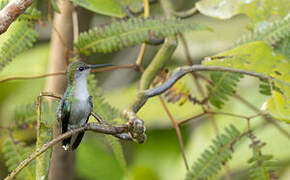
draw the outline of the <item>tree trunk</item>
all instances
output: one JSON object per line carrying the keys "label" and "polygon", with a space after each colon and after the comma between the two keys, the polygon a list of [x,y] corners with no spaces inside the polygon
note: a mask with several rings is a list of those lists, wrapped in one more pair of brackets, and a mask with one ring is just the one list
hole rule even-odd
{"label": "tree trunk", "polygon": [[[48,72],[54,72],[61,71],[66,69],[66,63],[65,59],[66,49],[62,41],[63,40],[69,51],[72,49],[73,41],[73,28],[72,17],[73,5],[67,0],[58,0],[58,6],[61,12],[60,14],[55,13],[53,23],[55,28],[59,33],[59,34],[53,29],[51,38],[50,55]],[[67,152],[63,150],[60,143],[53,148],[50,167],[48,179],[53,180],[70,180],[74,179],[74,152]],[[46,91],[50,92],[54,92],[58,94],[63,94],[65,90],[66,86],[66,76],[52,76],[47,78],[46,85]],[[53,137],[60,135],[60,129],[56,126],[53,131]],[[62,40],[58,37],[61,36]]]}

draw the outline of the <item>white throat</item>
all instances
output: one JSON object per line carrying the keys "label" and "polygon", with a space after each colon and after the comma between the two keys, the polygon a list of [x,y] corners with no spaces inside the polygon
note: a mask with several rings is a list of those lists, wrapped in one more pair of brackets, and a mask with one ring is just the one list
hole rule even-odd
{"label": "white throat", "polygon": [[81,76],[76,80],[75,85],[75,89],[74,94],[77,99],[82,100],[87,100],[89,96],[88,88],[87,87],[86,74],[85,74]]}

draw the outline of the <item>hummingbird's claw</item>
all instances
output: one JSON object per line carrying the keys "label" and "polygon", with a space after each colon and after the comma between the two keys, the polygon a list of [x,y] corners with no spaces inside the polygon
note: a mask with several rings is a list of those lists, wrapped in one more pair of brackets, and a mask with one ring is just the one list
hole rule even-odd
{"label": "hummingbird's claw", "polygon": [[64,145],[62,146],[65,151],[68,151],[69,147],[68,143],[67,145]]}

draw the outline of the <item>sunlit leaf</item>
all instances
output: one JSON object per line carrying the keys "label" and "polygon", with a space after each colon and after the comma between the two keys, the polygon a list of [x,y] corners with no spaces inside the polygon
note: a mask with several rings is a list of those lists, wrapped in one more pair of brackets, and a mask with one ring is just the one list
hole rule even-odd
{"label": "sunlit leaf", "polygon": [[267,101],[267,109],[271,112],[273,116],[278,118],[278,119],[286,121],[288,123],[290,123],[290,106],[289,101],[288,99],[288,103],[285,99],[281,94],[276,91],[273,91],[272,94],[271,98]]}
{"label": "sunlit leaf", "polygon": [[[270,83],[274,83],[275,87],[279,89],[280,95],[276,96],[278,92],[272,90],[272,96],[268,103],[270,106],[268,107],[271,114],[276,118],[281,120],[285,120],[289,121],[290,119],[289,113],[290,109],[290,61],[285,57],[275,52],[264,42],[257,41],[257,42],[248,43],[237,47],[233,49],[219,54],[208,59],[203,62],[204,65],[209,65],[229,67],[236,69],[259,73],[273,78],[269,79]],[[282,102],[281,98],[284,99]],[[224,58],[217,58],[222,57]]]}
{"label": "sunlit leaf", "polygon": [[290,2],[289,0],[277,0],[275,1],[271,0],[202,0],[196,4],[196,6],[200,12],[208,16],[214,17],[222,19],[228,19],[238,14],[245,14],[256,22],[277,17],[282,17],[286,15],[289,11],[290,7],[289,5],[287,6]]}

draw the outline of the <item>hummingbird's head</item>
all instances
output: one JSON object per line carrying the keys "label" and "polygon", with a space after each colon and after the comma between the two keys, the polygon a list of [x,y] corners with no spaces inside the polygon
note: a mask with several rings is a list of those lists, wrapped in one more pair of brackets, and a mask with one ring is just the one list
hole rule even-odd
{"label": "hummingbird's head", "polygon": [[76,82],[76,81],[81,81],[86,79],[86,76],[91,69],[104,67],[109,66],[113,66],[110,64],[103,64],[89,65],[83,62],[79,61],[75,61],[70,64],[67,71],[67,75],[69,83]]}

